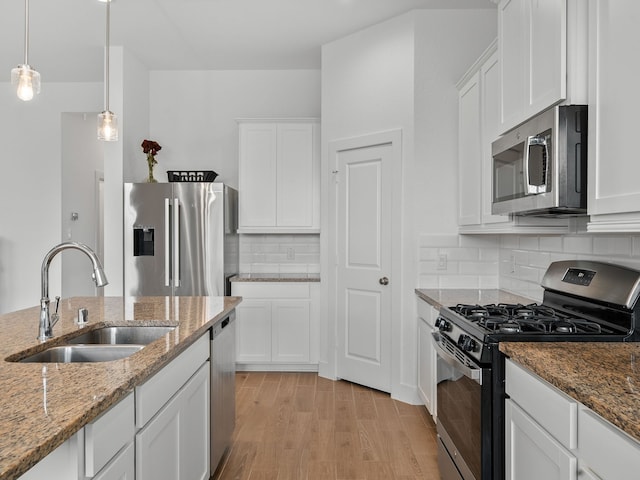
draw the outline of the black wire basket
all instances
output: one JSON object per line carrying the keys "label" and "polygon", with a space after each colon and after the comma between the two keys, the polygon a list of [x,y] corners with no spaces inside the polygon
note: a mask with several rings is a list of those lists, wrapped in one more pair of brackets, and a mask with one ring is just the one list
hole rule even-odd
{"label": "black wire basket", "polygon": [[168,179],[169,182],[213,182],[218,175],[215,171],[206,171],[203,170],[199,171],[167,171]]}

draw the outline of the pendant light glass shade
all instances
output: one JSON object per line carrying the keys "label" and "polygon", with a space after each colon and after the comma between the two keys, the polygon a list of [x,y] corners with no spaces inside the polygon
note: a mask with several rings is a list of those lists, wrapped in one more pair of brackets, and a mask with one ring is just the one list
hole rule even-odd
{"label": "pendant light glass shade", "polygon": [[111,0],[99,0],[106,2],[106,23],[105,46],[105,62],[104,71],[105,75],[104,79],[105,91],[104,95],[105,101],[105,110],[98,115],[98,125],[97,132],[98,140],[107,141],[118,141],[118,127],[117,116],[109,110],[109,51],[110,21],[110,6]]}
{"label": "pendant light glass shade", "polygon": [[118,141],[118,128],[117,115],[107,110],[98,115],[98,140],[109,141]]}
{"label": "pendant light glass shade", "polygon": [[27,64],[22,64],[11,70],[11,83],[17,87],[17,94],[18,98],[24,101],[32,100],[35,94],[39,94],[41,85],[40,82],[40,74]]}
{"label": "pendant light glass shade", "polygon": [[25,30],[24,53],[24,63],[19,65],[11,71],[11,82],[17,89],[17,94],[18,98],[24,101],[29,101],[33,99],[34,94],[40,94],[40,74],[28,64],[29,34],[29,0],[25,0]]}

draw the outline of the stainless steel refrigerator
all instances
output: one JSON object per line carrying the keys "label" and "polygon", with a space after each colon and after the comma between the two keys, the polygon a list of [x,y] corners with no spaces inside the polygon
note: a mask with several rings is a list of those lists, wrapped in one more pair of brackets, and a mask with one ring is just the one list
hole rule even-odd
{"label": "stainless steel refrigerator", "polygon": [[125,295],[208,295],[221,296],[230,294],[229,278],[238,272],[237,191],[221,183],[187,182],[168,183],[125,183],[124,188],[124,253],[124,285]]}

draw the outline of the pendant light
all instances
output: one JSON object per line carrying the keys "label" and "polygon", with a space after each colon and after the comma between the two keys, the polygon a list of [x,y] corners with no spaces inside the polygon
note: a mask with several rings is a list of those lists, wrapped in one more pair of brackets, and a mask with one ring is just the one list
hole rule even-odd
{"label": "pendant light", "polygon": [[25,0],[25,31],[24,54],[24,63],[11,70],[11,83],[17,87],[17,94],[18,98],[24,101],[28,101],[32,99],[35,94],[40,94],[40,74],[28,64],[29,32],[29,0]]}
{"label": "pendant light", "polygon": [[105,141],[118,141],[118,131],[117,116],[109,110],[109,53],[110,23],[110,6],[111,0],[99,0],[106,3],[106,23],[105,48],[104,83],[105,87],[104,96],[104,103],[105,107],[103,112],[98,115],[98,139]]}

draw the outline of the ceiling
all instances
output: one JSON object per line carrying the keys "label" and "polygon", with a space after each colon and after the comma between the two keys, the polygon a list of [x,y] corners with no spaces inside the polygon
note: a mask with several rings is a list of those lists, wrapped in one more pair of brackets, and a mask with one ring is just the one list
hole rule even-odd
{"label": "ceiling", "polygon": [[[414,9],[451,8],[496,8],[490,0],[113,0],[111,7],[111,45],[122,45],[151,70],[270,69],[320,69],[320,46],[359,30]],[[103,49],[105,33],[105,4],[95,0],[30,0],[30,34],[29,63],[42,74],[42,82],[77,81],[101,81],[103,73]],[[1,0],[0,5],[0,70],[8,81],[11,68],[24,61],[24,0]]]}

